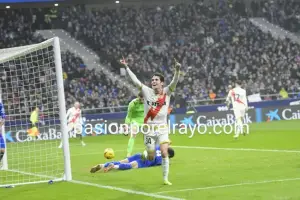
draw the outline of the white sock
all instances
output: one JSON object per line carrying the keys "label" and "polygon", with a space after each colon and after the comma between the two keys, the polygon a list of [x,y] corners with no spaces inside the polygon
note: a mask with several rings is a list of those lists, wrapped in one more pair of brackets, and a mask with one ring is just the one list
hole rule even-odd
{"label": "white sock", "polygon": [[237,136],[244,131],[241,129],[243,128],[243,124],[241,119],[237,119],[235,126],[235,135]]}
{"label": "white sock", "polygon": [[119,165],[114,165],[113,169],[114,168],[115,169],[119,169]]}
{"label": "white sock", "polygon": [[167,156],[166,158],[162,158],[162,162],[163,174],[163,178],[164,180],[168,180],[169,170],[169,159]]}

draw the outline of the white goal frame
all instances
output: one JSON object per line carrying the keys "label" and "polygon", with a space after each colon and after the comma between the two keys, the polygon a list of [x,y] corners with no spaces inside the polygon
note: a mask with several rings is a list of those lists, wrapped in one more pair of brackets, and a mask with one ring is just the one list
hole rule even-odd
{"label": "white goal frame", "polygon": [[[54,57],[58,96],[60,128],[61,129],[63,146],[62,155],[64,159],[64,173],[62,177],[49,177],[48,181],[25,182],[6,185],[1,185],[0,181],[0,187],[14,186],[19,185],[34,184],[36,183],[47,182],[51,180],[60,181],[72,181],[71,161],[70,156],[69,141],[67,125],[66,114],[66,110],[64,89],[63,74],[61,58],[60,42],[58,37],[54,37],[43,42],[36,44],[29,45],[4,49],[0,49],[0,63],[4,63],[6,62],[25,55],[46,47],[53,46]],[[2,162],[3,164],[0,170],[14,171],[9,168],[9,165],[7,155],[7,145],[6,150]],[[6,144],[5,131],[5,125],[3,125],[1,129],[4,140]],[[42,175],[37,175],[25,172],[16,171],[18,173],[36,176],[40,176]],[[2,92],[0,89],[0,98],[2,101]]]}

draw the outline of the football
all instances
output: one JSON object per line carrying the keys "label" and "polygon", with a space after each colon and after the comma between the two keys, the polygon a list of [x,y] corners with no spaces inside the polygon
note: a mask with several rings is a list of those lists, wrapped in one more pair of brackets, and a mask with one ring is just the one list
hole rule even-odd
{"label": "football", "polygon": [[113,149],[111,148],[106,148],[104,151],[104,156],[106,159],[110,159],[114,158],[115,155]]}

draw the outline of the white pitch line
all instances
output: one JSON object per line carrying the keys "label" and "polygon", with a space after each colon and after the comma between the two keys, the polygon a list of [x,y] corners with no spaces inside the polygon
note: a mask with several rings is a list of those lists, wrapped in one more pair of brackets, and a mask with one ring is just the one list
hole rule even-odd
{"label": "white pitch line", "polygon": [[[261,149],[243,148],[228,148],[214,147],[210,147],[192,146],[170,146],[175,148],[190,149],[196,149],[213,150],[220,150],[237,151],[249,151],[266,152],[274,152],[291,153],[300,153],[300,150],[291,150],[267,149]],[[98,152],[90,152],[92,153],[75,154],[71,155],[71,157],[75,156],[92,155],[96,155],[100,153]],[[114,152],[123,152],[127,150],[125,150],[117,150]],[[146,148],[135,148],[141,150]]]}
{"label": "white pitch line", "polygon": [[[100,188],[113,190],[123,192],[137,195],[146,196],[159,199],[176,200],[186,200],[184,199],[178,198],[169,196],[161,195],[139,191],[122,188],[111,186],[98,184],[87,182],[75,180],[72,180],[68,182],[84,185],[96,187]],[[28,175],[45,178],[49,178],[49,180],[59,180],[61,181],[63,179],[58,179],[57,177],[53,177],[44,175],[37,174],[15,170],[8,170],[8,171],[21,173],[22,174]],[[36,182],[25,183],[19,184],[7,184],[10,185],[21,185],[37,183],[47,182],[49,181],[38,181]]]}
{"label": "white pitch line", "polygon": [[300,150],[286,150],[270,149],[260,149],[244,148],[229,148],[213,147],[209,147],[193,146],[170,146],[176,148],[194,149],[198,149],[213,150],[220,150],[237,151],[250,151],[267,152],[275,152],[292,153],[300,153]]}
{"label": "white pitch line", "polygon": [[114,190],[127,193],[138,195],[151,197],[154,198],[162,199],[175,200],[184,200],[184,199],[168,196],[161,195],[150,193],[149,193],[138,191],[126,189],[112,186],[102,185],[88,182],[73,180],[69,182],[78,184],[90,186],[106,189]]}
{"label": "white pitch line", "polygon": [[253,182],[240,183],[236,184],[231,184],[215,186],[204,187],[194,188],[189,188],[185,189],[173,190],[160,192],[154,193],[157,194],[169,193],[182,192],[190,191],[201,190],[205,190],[221,188],[225,188],[237,186],[253,185],[262,184],[270,183],[281,182],[295,181],[300,180],[300,178],[292,178],[288,179],[284,179],[274,180],[269,180]]}

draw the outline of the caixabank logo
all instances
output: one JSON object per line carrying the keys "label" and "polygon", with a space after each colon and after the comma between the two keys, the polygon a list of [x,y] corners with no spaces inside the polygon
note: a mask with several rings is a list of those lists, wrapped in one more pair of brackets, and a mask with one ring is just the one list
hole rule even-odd
{"label": "caixabank logo", "polygon": [[278,113],[278,109],[274,109],[276,110],[271,110],[267,113],[265,114],[267,117],[267,121],[280,120],[281,120],[281,119]]}
{"label": "caixabank logo", "polygon": [[[173,128],[173,124],[182,124],[193,127],[193,126],[198,125],[204,125],[208,127],[219,125],[224,126],[222,125],[234,124],[235,122],[235,118],[233,112],[227,111],[225,112],[214,112],[202,113],[198,113],[191,115],[186,115],[182,114],[176,115],[170,115],[169,120],[171,126],[169,127]],[[253,123],[255,120],[255,114],[254,110],[252,110],[247,113],[243,119],[244,123],[247,124]]]}
{"label": "caixabank logo", "polygon": [[284,107],[269,109],[264,109],[264,115],[263,113],[264,121],[270,122],[271,121],[289,120],[299,120],[300,118],[300,110],[299,106],[295,106]]}

